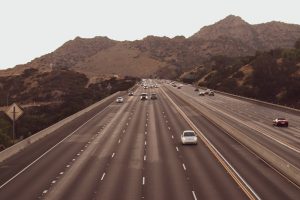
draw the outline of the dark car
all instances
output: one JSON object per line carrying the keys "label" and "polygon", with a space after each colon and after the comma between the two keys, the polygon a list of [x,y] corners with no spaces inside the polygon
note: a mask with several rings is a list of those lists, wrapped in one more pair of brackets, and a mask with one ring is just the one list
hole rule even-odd
{"label": "dark car", "polygon": [[157,99],[157,94],[155,93],[151,93],[150,98],[150,99],[154,100]]}
{"label": "dark car", "polygon": [[199,88],[195,88],[194,91],[199,91]]}
{"label": "dark car", "polygon": [[276,126],[288,127],[288,123],[289,124],[287,119],[283,118],[277,118],[273,120],[273,125]]}
{"label": "dark car", "polygon": [[148,98],[148,94],[146,93],[142,93],[140,97],[141,100],[147,100]]}

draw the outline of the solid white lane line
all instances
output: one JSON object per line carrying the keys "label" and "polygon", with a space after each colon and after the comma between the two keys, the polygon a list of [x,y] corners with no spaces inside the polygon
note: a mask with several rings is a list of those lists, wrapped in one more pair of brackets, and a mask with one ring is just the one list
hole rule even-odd
{"label": "solid white lane line", "polygon": [[194,200],[198,200],[197,199],[196,195],[194,191],[192,191],[192,192],[194,199]]}
{"label": "solid white lane line", "polygon": [[184,170],[186,171],[186,168],[184,162],[182,165]]}
{"label": "solid white lane line", "polygon": [[115,155],[115,153],[113,153],[111,157],[113,158]]}
{"label": "solid white lane line", "polygon": [[145,185],[145,177],[143,177],[142,185]]}
{"label": "solid white lane line", "polygon": [[101,182],[103,180],[106,174],[105,172],[104,172],[101,178]]}
{"label": "solid white lane line", "polygon": [[176,145],[176,151],[179,151],[178,147]]}

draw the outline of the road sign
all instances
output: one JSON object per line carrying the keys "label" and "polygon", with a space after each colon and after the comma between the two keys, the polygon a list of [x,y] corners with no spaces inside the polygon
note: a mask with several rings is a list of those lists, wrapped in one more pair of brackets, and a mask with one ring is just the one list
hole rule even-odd
{"label": "road sign", "polygon": [[16,103],[13,103],[7,110],[5,113],[9,116],[10,119],[14,121],[18,119],[24,112]]}

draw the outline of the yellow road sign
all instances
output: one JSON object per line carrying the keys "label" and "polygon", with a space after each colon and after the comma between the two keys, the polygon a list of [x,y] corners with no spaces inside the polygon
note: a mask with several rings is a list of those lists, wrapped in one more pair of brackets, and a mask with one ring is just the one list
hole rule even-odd
{"label": "yellow road sign", "polygon": [[9,116],[11,120],[16,120],[25,112],[15,103],[14,103],[10,106],[9,107],[5,113]]}

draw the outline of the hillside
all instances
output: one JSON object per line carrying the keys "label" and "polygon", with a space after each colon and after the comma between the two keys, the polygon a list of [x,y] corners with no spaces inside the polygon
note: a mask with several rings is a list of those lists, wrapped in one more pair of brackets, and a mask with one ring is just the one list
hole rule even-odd
{"label": "hillside", "polygon": [[[57,69],[50,72],[40,72],[36,69],[26,69],[21,75],[4,77],[0,77],[0,108],[6,109],[5,106],[15,102],[22,106],[25,111],[23,116],[18,120],[16,128],[18,133],[17,138],[21,139],[22,138],[27,137],[76,112],[100,100],[109,95],[118,91],[127,90],[133,86],[138,79],[129,77],[120,77],[114,76],[103,79],[99,79],[92,84],[86,76],[86,75],[73,71],[65,69],[63,70]],[[0,149],[7,146],[11,145],[11,123],[7,116],[2,112],[0,112]]]}
{"label": "hillside", "polygon": [[42,72],[48,72],[54,69],[71,69],[84,74],[90,79],[115,74],[123,76],[156,77],[154,76],[172,78],[176,77],[184,71],[191,69],[205,61],[205,60],[218,55],[223,55],[232,57],[253,55],[258,51],[265,51],[277,48],[291,48],[296,41],[300,38],[300,25],[288,24],[280,22],[270,22],[262,24],[251,25],[239,17],[231,15],[212,25],[203,27],[199,31],[189,38],[178,36],[173,38],[149,36],[142,40],[130,41],[115,41],[105,37],[98,37],[87,39],[78,37],[73,40],[67,42],[53,52],[37,58],[26,64],[16,66],[15,68],[0,71],[0,76],[19,75],[26,69],[33,68],[37,69]]}
{"label": "hillside", "polygon": [[300,39],[296,44],[294,49],[276,49],[265,52],[260,52],[253,56],[241,57],[216,56],[209,59],[201,66],[199,66],[182,74],[179,78],[183,81],[218,90],[253,98],[278,104],[286,105],[300,109]]}

